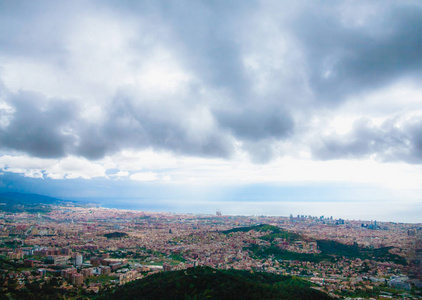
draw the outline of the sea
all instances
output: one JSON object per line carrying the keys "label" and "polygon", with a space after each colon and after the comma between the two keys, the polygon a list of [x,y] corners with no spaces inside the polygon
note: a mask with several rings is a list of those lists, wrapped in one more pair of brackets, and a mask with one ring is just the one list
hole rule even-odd
{"label": "sea", "polygon": [[275,216],[305,215],[331,217],[352,220],[361,220],[370,221],[374,220],[386,222],[411,223],[422,223],[422,203],[415,201],[383,201],[379,200],[375,201],[368,200],[350,201],[240,201],[233,200],[223,201],[210,201],[174,199],[164,199],[126,198],[122,199],[118,198],[103,198],[92,201],[104,208],[109,208],[140,211],[155,212],[185,213],[200,214],[208,214],[212,215],[219,211],[226,215],[245,215],[256,216],[260,215]]}

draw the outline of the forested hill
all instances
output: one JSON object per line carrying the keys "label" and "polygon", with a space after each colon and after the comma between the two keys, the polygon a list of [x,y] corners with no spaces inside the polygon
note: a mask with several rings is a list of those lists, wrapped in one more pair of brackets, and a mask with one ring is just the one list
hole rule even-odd
{"label": "forested hill", "polygon": [[147,277],[143,279],[131,282],[118,288],[114,293],[107,294],[101,297],[102,300],[115,299],[123,300],[129,299],[228,299],[232,300],[239,299],[292,299],[296,300],[305,299],[310,300],[315,299],[333,299],[328,295],[315,289],[311,288],[311,283],[294,277],[277,275],[268,273],[252,273],[247,271],[233,270],[219,270],[206,267],[198,267],[184,270],[158,273]]}
{"label": "forested hill", "polygon": [[36,194],[32,194],[13,192],[6,192],[4,193],[0,193],[0,197],[1,201],[11,201],[24,204],[30,203],[45,204],[52,204],[60,202],[66,202],[63,200],[43,195]]}
{"label": "forested hill", "polygon": [[235,234],[239,232],[248,232],[253,230],[267,233],[258,239],[264,240],[270,243],[268,246],[261,243],[250,244],[249,248],[254,258],[263,259],[274,258],[278,260],[294,260],[314,262],[319,262],[324,260],[331,261],[341,258],[354,259],[370,259],[381,262],[391,262],[404,265],[407,265],[406,259],[398,255],[388,252],[393,247],[383,247],[375,249],[361,246],[356,244],[352,245],[347,245],[336,241],[328,240],[312,240],[318,244],[319,253],[303,253],[290,251],[280,248],[277,244],[276,239],[281,239],[292,242],[306,239],[300,234],[284,230],[278,227],[266,224],[244,227],[239,227],[221,232],[224,234]]}
{"label": "forested hill", "polygon": [[0,193],[0,211],[11,212],[11,213],[22,212],[26,211],[31,213],[38,212],[46,212],[50,211],[49,206],[52,205],[59,205],[72,204],[76,203],[75,201],[65,200],[55,198],[43,195],[33,194],[29,194],[13,192],[8,192],[6,193]]}

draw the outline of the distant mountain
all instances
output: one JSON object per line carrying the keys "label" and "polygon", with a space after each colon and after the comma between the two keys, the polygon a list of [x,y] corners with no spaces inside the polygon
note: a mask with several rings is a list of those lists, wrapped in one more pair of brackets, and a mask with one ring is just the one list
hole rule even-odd
{"label": "distant mountain", "polygon": [[59,199],[43,195],[35,194],[29,194],[14,192],[7,192],[5,193],[0,193],[0,211],[10,212],[13,213],[20,212],[24,212],[24,211],[33,213],[36,212],[46,212],[50,211],[50,205],[56,205],[73,204],[77,202]]}
{"label": "distant mountain", "polygon": [[99,298],[105,300],[117,299],[121,300],[130,299],[226,299],[234,300],[237,299],[275,299],[298,300],[305,299],[309,300],[326,299],[333,299],[327,294],[311,288],[312,284],[304,280],[295,277],[278,275],[267,273],[252,273],[248,271],[234,270],[220,270],[207,267],[199,267],[177,271],[163,272],[151,275],[143,279],[134,281],[120,287],[113,293],[106,294]]}
{"label": "distant mountain", "polygon": [[29,194],[14,192],[6,192],[4,193],[0,193],[0,199],[5,199],[9,201],[13,201],[21,203],[33,203],[48,204],[52,204],[60,202],[67,202],[64,200],[43,195],[35,194]]}

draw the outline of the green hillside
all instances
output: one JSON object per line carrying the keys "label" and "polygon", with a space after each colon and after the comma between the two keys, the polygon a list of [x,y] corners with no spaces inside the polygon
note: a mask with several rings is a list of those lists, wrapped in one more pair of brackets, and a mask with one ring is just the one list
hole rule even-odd
{"label": "green hillside", "polygon": [[0,211],[12,213],[18,213],[22,212],[35,213],[39,212],[42,213],[50,212],[51,210],[50,205],[64,205],[68,204],[75,203],[75,201],[63,200],[42,195],[34,194],[28,194],[12,192],[8,192],[6,193],[0,193]]}
{"label": "green hillside", "polygon": [[248,232],[252,230],[262,232],[269,232],[260,239],[270,242],[270,245],[263,245],[251,244],[247,249],[251,252],[253,257],[260,259],[265,259],[272,257],[278,260],[294,260],[314,262],[319,262],[325,260],[332,260],[343,257],[351,259],[371,259],[383,262],[393,262],[398,264],[407,265],[406,260],[398,255],[389,253],[390,246],[377,249],[373,249],[356,245],[347,245],[336,241],[326,240],[315,240],[322,253],[316,254],[298,253],[279,248],[274,239],[281,238],[288,241],[304,240],[303,236],[295,233],[284,230],[278,227],[266,224],[261,224],[247,227],[239,227],[221,232],[227,234],[238,232]]}
{"label": "green hillside", "polygon": [[199,267],[185,270],[160,273],[149,276],[143,279],[132,282],[120,287],[114,292],[101,297],[102,300],[111,299],[117,299],[121,300],[128,299],[232,299],[293,299],[297,300],[304,299],[333,299],[324,293],[311,288],[311,283],[294,277],[277,275],[266,273],[251,273],[247,271],[233,270],[219,270],[206,267]]}
{"label": "green hillside", "polygon": [[105,237],[109,239],[110,238],[119,238],[126,237],[129,235],[123,232],[113,232],[111,233],[104,234]]}
{"label": "green hillside", "polygon": [[252,230],[257,231],[272,231],[280,229],[278,227],[266,224],[258,224],[260,225],[256,225],[244,227],[238,227],[223,231],[221,232],[224,234],[228,234],[238,232],[248,232]]}

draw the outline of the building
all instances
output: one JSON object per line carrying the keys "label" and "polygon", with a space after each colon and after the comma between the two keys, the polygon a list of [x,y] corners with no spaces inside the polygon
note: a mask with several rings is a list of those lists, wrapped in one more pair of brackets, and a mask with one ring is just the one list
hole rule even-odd
{"label": "building", "polygon": [[77,269],[73,268],[68,268],[70,269],[61,270],[61,276],[65,279],[71,281],[72,279],[72,275],[76,273],[77,273]]}
{"label": "building", "polygon": [[171,271],[173,269],[171,265],[166,263],[163,263],[163,270],[166,271]]}
{"label": "building", "polygon": [[101,263],[102,259],[100,258],[91,258],[90,262],[92,265],[93,266],[97,267],[101,265]]}
{"label": "building", "polygon": [[134,280],[138,278],[139,274],[137,271],[131,270],[133,271],[129,271],[123,274],[120,274],[119,277],[119,284],[122,285]]}
{"label": "building", "polygon": [[83,256],[81,254],[77,254],[75,260],[75,265],[77,266],[81,266],[83,262]]}
{"label": "building", "polygon": [[27,267],[34,267],[34,260],[25,259],[24,262],[24,266]]}
{"label": "building", "polygon": [[54,265],[66,265],[69,259],[69,256],[63,256],[59,255],[61,256],[53,256]]}
{"label": "building", "polygon": [[83,282],[84,278],[82,274],[74,273],[73,272],[71,279],[72,283],[77,286],[79,286],[83,285]]}
{"label": "building", "polygon": [[84,277],[85,278],[89,278],[87,277],[93,276],[93,268],[88,268],[86,269],[82,269],[81,272]]}
{"label": "building", "polygon": [[109,275],[111,272],[111,268],[107,266],[105,266],[101,268],[101,275]]}

